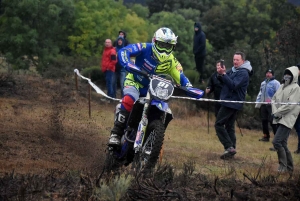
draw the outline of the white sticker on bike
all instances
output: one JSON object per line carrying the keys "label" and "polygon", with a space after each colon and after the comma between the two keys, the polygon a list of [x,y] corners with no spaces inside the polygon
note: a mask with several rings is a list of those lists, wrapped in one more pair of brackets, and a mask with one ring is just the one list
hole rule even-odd
{"label": "white sticker on bike", "polygon": [[160,82],[159,81],[158,86],[164,88],[168,88],[169,84],[163,83],[165,82]]}

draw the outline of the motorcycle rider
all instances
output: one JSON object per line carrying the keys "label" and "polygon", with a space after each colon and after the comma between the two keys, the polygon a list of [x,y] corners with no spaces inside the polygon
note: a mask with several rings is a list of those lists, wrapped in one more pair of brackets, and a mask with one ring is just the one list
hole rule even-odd
{"label": "motorcycle rider", "polygon": [[[170,28],[162,27],[155,32],[151,43],[141,43],[131,44],[118,51],[118,62],[129,72],[125,79],[123,91],[124,95],[120,104],[117,105],[116,110],[114,126],[111,132],[111,134],[108,145],[113,146],[120,146],[120,140],[124,132],[127,120],[135,102],[140,97],[146,96],[149,83],[149,79],[139,74],[133,72],[131,69],[137,69],[148,73],[149,74],[168,74],[173,78],[176,84],[187,87],[192,87],[192,86],[187,77],[183,73],[181,65],[172,53],[175,48],[177,41],[177,37]],[[135,63],[131,62],[130,57],[135,57]]]}

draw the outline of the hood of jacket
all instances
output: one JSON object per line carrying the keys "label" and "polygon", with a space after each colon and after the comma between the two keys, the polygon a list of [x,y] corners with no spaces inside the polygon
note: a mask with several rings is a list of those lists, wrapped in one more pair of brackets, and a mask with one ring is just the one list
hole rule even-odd
{"label": "hood of jacket", "polygon": [[121,31],[124,35],[124,38],[126,38],[126,32],[122,30],[120,30],[119,33],[120,35]]}
{"label": "hood of jacket", "polygon": [[252,67],[250,61],[246,60],[242,65],[237,68],[233,67],[232,66],[232,71],[235,72],[239,70],[244,69],[248,70],[249,73],[253,72],[252,71]]}
{"label": "hood of jacket", "polygon": [[195,22],[194,24],[194,28],[197,27],[199,28],[198,31],[195,31],[195,34],[201,33],[202,29],[202,27],[200,23],[199,22]]}
{"label": "hood of jacket", "polygon": [[[117,51],[118,51],[122,48],[125,47],[125,39],[122,37],[118,37],[116,41],[116,46],[115,46]],[[122,40],[122,45],[119,45],[118,42],[120,40]]]}
{"label": "hood of jacket", "polygon": [[291,74],[292,76],[292,80],[290,84],[294,83],[298,83],[298,71],[299,73],[298,67],[294,66],[291,67],[287,68],[286,68],[284,72],[284,76],[286,74]]}

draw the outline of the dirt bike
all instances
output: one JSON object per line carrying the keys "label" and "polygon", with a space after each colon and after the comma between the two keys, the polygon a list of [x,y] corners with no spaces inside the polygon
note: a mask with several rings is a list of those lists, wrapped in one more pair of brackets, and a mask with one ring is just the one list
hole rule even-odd
{"label": "dirt bike", "polygon": [[205,94],[202,90],[190,87],[185,87],[177,86],[169,75],[148,75],[147,73],[139,71],[141,75],[148,77],[150,81],[146,97],[139,98],[135,103],[127,121],[127,126],[121,139],[121,146],[119,148],[108,146],[105,164],[105,168],[108,172],[124,165],[126,166],[133,162],[135,169],[139,170],[146,169],[150,169],[154,167],[158,159],[163,144],[166,127],[173,118],[173,116],[167,102],[173,94],[174,89],[180,90],[190,97],[196,98],[200,98]]}

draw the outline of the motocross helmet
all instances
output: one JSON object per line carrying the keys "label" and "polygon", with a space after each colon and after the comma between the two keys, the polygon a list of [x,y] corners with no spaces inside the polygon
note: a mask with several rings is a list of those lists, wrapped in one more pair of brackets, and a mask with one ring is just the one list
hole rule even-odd
{"label": "motocross helmet", "polygon": [[162,27],[155,32],[153,37],[152,40],[152,49],[154,57],[161,63],[167,60],[175,48],[177,42],[177,38],[171,29],[164,27]]}

